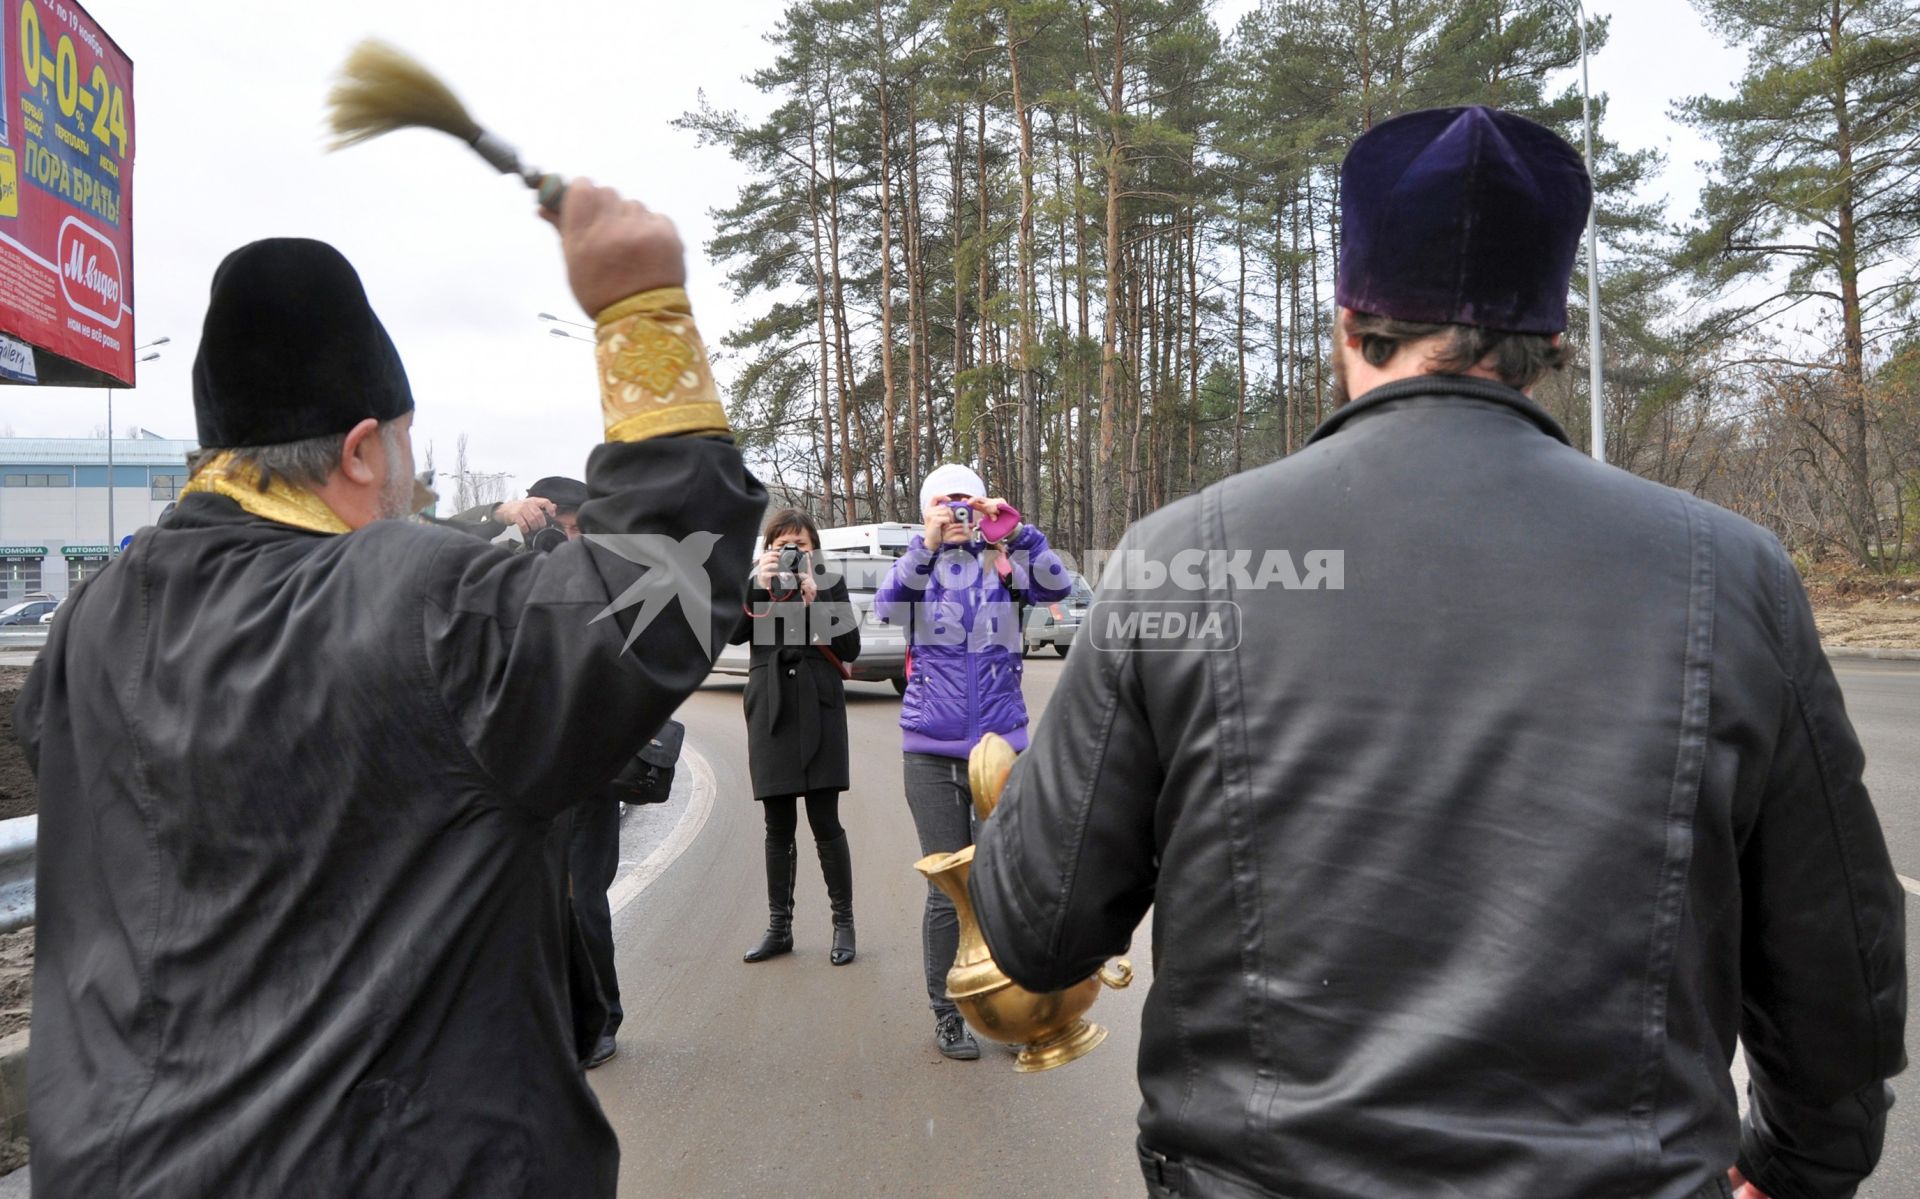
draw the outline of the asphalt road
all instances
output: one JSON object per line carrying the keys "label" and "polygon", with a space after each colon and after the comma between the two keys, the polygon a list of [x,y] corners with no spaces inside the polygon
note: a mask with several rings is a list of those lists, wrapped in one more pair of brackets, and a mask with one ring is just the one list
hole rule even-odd
{"label": "asphalt road", "polygon": [[[1151,978],[1145,926],[1134,943],[1134,988],[1104,994],[1090,1016],[1113,1030],[1108,1042],[1077,1063],[1034,1077],[1013,1074],[1011,1056],[989,1044],[977,1063],[949,1063],[936,1053],[922,984],[918,918],[925,885],[911,867],[920,854],[900,792],[896,697],[886,685],[850,686],[850,730],[857,761],[842,812],[854,849],[859,958],[837,969],[826,961],[829,927],[824,890],[803,831],[795,955],[752,967],[738,960],[765,925],[760,816],[746,777],[739,681],[714,679],[683,708],[690,739],[712,763],[717,791],[707,824],[683,855],[615,919],[626,1013],[620,1056],[591,1075],[623,1146],[622,1196],[974,1196],[999,1193],[1094,1199],[1142,1194],[1131,1146],[1138,1096],[1133,1077],[1141,1003]],[[1868,774],[1899,872],[1920,880],[1920,663],[1837,663],[1852,718],[1868,750]],[[1920,1199],[1920,1100],[1896,1107],[1882,1169],[1860,1193],[1869,1199]],[[1059,675],[1057,662],[1036,657],[1026,673],[1029,705],[1041,712]]]}
{"label": "asphalt road", "polygon": [[[1847,702],[1849,716],[1867,753],[1866,780],[1884,830],[1893,864],[1908,885],[1907,955],[1909,966],[1909,1019],[1906,1043],[1909,1061],[1920,1062],[1920,1006],[1914,1003],[1914,980],[1920,973],[1920,901],[1913,896],[1920,879],[1920,662],[1887,662],[1844,660],[1833,663]],[[1920,1199],[1920,1068],[1910,1068],[1907,1075],[1894,1081],[1897,1103],[1890,1117],[1883,1160],[1875,1175],[1858,1191],[1862,1199]]]}
{"label": "asphalt road", "polygon": [[[622,1142],[622,1196],[851,1196],[974,1197],[1003,1190],[1054,1197],[1133,1195],[1141,1189],[1131,1143],[1138,1096],[1133,1079],[1140,1006],[1150,977],[1145,930],[1134,946],[1138,980],[1129,991],[1105,993],[1090,1016],[1113,1030],[1107,1042],[1077,1063],[1037,1076],[1015,1075],[1011,1054],[986,1043],[976,1062],[951,1062],[937,1055],[924,989],[919,920],[926,884],[911,866],[921,855],[901,793],[897,698],[889,685],[850,685],[849,715],[856,762],[841,814],[853,844],[859,957],[846,968],[828,965],[829,911],[809,837],[801,834],[795,954],[750,967],[738,959],[766,926],[761,817],[746,776],[739,681],[715,678],[681,710],[691,740],[711,762],[718,791],[705,829],[676,863],[616,918],[617,964],[627,1013],[619,1056],[591,1076]],[[1051,691],[1058,665],[1036,658],[1028,675],[1028,698],[1037,709]]]}

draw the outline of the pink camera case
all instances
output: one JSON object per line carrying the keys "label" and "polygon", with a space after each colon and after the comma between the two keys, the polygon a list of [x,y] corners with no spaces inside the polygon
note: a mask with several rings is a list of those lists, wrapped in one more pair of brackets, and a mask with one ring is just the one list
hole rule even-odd
{"label": "pink camera case", "polygon": [[1021,520],[1021,514],[1009,505],[1002,505],[998,516],[992,519],[982,519],[978,527],[982,539],[991,542],[1000,541],[1012,533]]}

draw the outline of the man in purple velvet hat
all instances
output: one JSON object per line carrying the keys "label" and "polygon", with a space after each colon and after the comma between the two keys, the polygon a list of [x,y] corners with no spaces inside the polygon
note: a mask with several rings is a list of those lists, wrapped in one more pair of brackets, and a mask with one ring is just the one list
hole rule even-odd
{"label": "man in purple velvet hat", "polygon": [[[1527,391],[1562,364],[1568,286],[1591,189],[1578,155],[1552,132],[1507,113],[1469,107],[1408,113],[1359,138],[1345,163],[1336,360],[1344,402],[1301,452],[1162,509],[1128,532],[1041,727],[980,839],[971,894],[998,964],[1021,985],[1044,991],[1077,982],[1121,950],[1152,906],[1154,975],[1140,1034],[1140,1157],[1151,1196],[1724,1199],[1730,1191],[1788,1199],[1848,1197],[1880,1157],[1891,1076],[1904,1067],[1904,899],[1861,777],[1862,757],[1792,563],[1772,536],[1727,511],[1588,459]],[[1739,1038],[1752,1082],[1743,1119],[1729,1069]]]}

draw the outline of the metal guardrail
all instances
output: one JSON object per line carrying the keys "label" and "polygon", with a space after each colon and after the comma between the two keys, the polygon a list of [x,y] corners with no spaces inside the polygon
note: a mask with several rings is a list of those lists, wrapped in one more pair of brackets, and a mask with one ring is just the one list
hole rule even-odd
{"label": "metal guardrail", "polygon": [[35,919],[35,852],[37,836],[37,814],[0,821],[0,933],[11,932],[33,924]]}
{"label": "metal guardrail", "polygon": [[42,625],[37,626],[8,626],[0,627],[0,649],[14,648],[19,649],[44,647],[48,639],[49,627]]}

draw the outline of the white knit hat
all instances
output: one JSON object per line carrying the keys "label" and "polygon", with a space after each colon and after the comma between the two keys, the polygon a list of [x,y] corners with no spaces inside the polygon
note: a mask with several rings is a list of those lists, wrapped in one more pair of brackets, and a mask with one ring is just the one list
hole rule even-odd
{"label": "white knit hat", "polygon": [[968,466],[950,463],[939,466],[926,477],[920,489],[920,504],[923,512],[937,497],[959,494],[975,497],[985,497],[986,487],[980,476]]}

